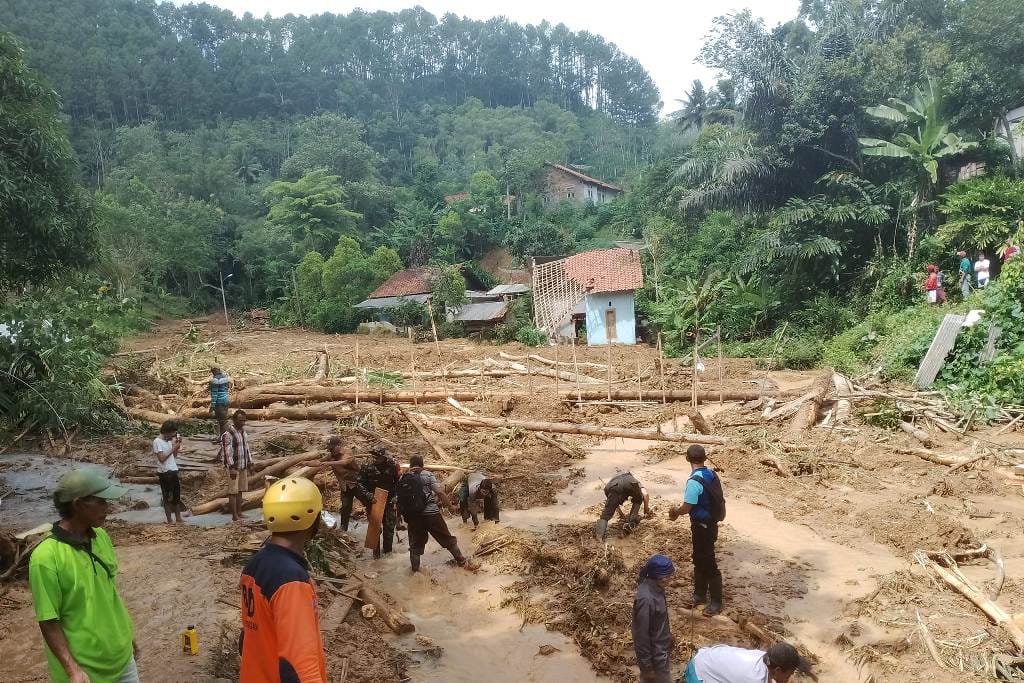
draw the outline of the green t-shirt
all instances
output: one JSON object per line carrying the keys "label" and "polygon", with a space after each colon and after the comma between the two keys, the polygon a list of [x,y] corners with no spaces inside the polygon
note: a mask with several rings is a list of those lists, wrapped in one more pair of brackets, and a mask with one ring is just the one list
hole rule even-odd
{"label": "green t-shirt", "polygon": [[[117,591],[115,579],[118,567],[117,558],[110,538],[102,528],[95,528],[95,537],[91,539],[91,556],[84,546],[76,546],[56,539],[52,535],[37,546],[31,556],[29,566],[29,581],[34,603],[37,621],[59,620],[68,642],[71,654],[93,683],[116,683],[133,655],[133,625]],[[63,683],[68,679],[63,667],[47,646],[46,651],[52,681]]]}
{"label": "green t-shirt", "polygon": [[969,274],[971,271],[971,264],[969,259],[965,257],[966,258],[961,259],[959,266],[959,271],[964,274]]}

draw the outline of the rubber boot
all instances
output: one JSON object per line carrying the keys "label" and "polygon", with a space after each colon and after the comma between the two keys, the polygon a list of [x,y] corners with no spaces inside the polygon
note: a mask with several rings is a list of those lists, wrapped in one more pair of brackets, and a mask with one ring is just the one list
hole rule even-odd
{"label": "rubber boot", "polygon": [[594,535],[596,540],[603,542],[607,536],[608,520],[599,519],[595,527]]}
{"label": "rubber boot", "polygon": [[708,583],[702,572],[694,568],[693,581],[694,585],[692,598],[691,607],[695,608],[701,604],[705,604],[707,600]]}
{"label": "rubber boot", "polygon": [[418,572],[420,568],[420,561],[421,555],[410,550],[410,554],[411,568],[413,572]]}
{"label": "rubber boot", "polygon": [[467,561],[465,557],[462,553],[458,545],[453,545],[449,550],[453,557],[455,561],[460,567],[466,565]]}
{"label": "rubber boot", "polygon": [[712,577],[709,581],[710,600],[703,611],[704,616],[713,616],[719,614],[722,610],[722,578],[720,574],[718,576]]}

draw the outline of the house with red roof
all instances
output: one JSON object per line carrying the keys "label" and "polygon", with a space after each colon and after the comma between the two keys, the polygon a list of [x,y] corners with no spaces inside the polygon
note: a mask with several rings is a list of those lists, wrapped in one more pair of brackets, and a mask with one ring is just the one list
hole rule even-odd
{"label": "house with red roof", "polygon": [[[425,304],[431,297],[434,283],[441,273],[440,267],[425,266],[405,269],[397,272],[367,296],[365,300],[355,305],[356,308],[375,312],[377,320],[390,322],[392,312],[406,303]],[[469,301],[456,310],[445,311],[446,318],[460,322],[472,329],[502,322],[508,310],[508,298],[486,292],[484,283],[468,268],[462,267],[461,272],[467,284],[466,296]]]}
{"label": "house with red roof", "polygon": [[585,326],[588,345],[621,344],[636,344],[635,291],[643,287],[642,263],[638,250],[617,247],[610,249],[593,250],[542,263],[535,259],[533,265],[533,285],[536,326],[557,338],[574,338],[580,328]]}

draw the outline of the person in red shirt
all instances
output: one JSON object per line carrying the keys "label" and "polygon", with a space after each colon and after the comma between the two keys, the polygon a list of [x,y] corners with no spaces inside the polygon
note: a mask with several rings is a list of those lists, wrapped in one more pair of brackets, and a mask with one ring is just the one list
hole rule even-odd
{"label": "person in red shirt", "polygon": [[274,483],[267,491],[263,500],[264,520],[272,535],[264,547],[250,558],[243,571],[240,582],[242,627],[240,683],[327,683],[326,664],[320,631],[316,588],[309,574],[309,565],[304,556],[305,547],[318,531],[323,502],[319,489],[308,478],[286,477]]}
{"label": "person in red shirt", "polygon": [[1012,238],[1006,240],[1006,242],[1002,257],[1002,260],[1004,264],[1008,262],[1020,253],[1021,249],[1015,245]]}
{"label": "person in red shirt", "polygon": [[928,274],[924,284],[924,289],[926,292],[928,304],[938,303],[938,293],[939,285],[937,271],[937,267],[934,265],[927,266]]}

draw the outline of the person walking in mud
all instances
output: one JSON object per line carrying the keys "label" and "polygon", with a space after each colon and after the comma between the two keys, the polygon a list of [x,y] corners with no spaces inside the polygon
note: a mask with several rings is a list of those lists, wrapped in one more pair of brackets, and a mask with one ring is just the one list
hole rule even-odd
{"label": "person walking in mud", "polygon": [[243,410],[236,410],[232,416],[230,427],[221,435],[221,456],[228,475],[228,497],[233,521],[243,520],[242,507],[242,497],[249,487],[248,477],[249,471],[254,461],[247,442],[247,435],[245,431],[246,415]]}
{"label": "person walking in mud", "polygon": [[482,504],[485,521],[500,522],[500,513],[497,490],[494,482],[483,473],[475,472],[470,474],[460,485],[458,493],[460,512],[464,524],[471,518],[474,531],[479,527],[478,509]]}
{"label": "person walking in mud", "polygon": [[321,492],[311,480],[298,477],[284,477],[268,488],[262,502],[263,515],[271,536],[261,549],[248,560],[240,579],[242,632],[239,642],[241,660],[239,682],[244,683],[327,683],[324,649],[320,630],[316,588],[309,574],[309,564],[304,554],[306,547],[318,532],[323,504]]}
{"label": "person walking in mud", "polygon": [[658,554],[651,557],[641,570],[633,605],[631,630],[641,683],[671,683],[671,655],[673,643],[665,590],[676,569],[669,557]]}
{"label": "person walking in mud", "polygon": [[321,468],[329,467],[334,475],[339,485],[341,503],[339,511],[339,528],[348,531],[353,505],[353,500],[358,499],[368,511],[372,504],[372,492],[368,494],[358,486],[356,478],[361,468],[352,449],[344,446],[340,436],[331,436],[327,442],[327,453],[324,459],[319,464]]}
{"label": "person walking in mud", "polygon": [[787,683],[795,672],[811,673],[812,669],[809,662],[801,657],[793,646],[783,641],[772,645],[766,650],[738,648],[726,645],[717,645],[700,649],[688,663],[683,683],[783,683]]}
{"label": "person walking in mud", "polygon": [[706,602],[703,614],[710,617],[722,611],[722,576],[716,562],[715,547],[718,535],[718,525],[725,517],[725,500],[720,480],[715,472],[706,466],[707,455],[702,445],[694,444],[688,447],[686,457],[691,466],[691,475],[686,484],[683,504],[669,509],[669,518],[674,521],[682,514],[689,514],[692,536],[692,555],[694,579],[693,608]]}
{"label": "person walking in mud", "polygon": [[228,428],[229,418],[229,406],[230,402],[229,391],[231,380],[219,367],[212,367],[209,385],[210,397],[210,409],[218,425],[218,439],[220,439]]}
{"label": "person walking in mud", "polygon": [[367,507],[368,512],[374,503],[374,493],[377,488],[386,490],[388,495],[382,520],[382,542],[374,552],[374,558],[378,558],[383,554],[391,554],[398,519],[397,506],[397,493],[400,471],[398,463],[388,455],[384,447],[377,445],[370,449],[371,459],[362,465],[357,473],[356,483],[360,500],[368,499],[371,503]]}
{"label": "person walking in mud", "polygon": [[620,507],[627,499],[632,501],[631,509],[622,528],[624,533],[629,533],[637,527],[640,521],[639,512],[640,506],[643,505],[645,517],[649,517],[651,513],[648,493],[638,480],[629,472],[618,474],[608,482],[604,489],[606,499],[604,508],[595,528],[595,538],[603,543],[607,535],[608,524]]}
{"label": "person walking in mud", "polygon": [[132,621],[117,591],[118,560],[111,540],[103,527],[112,502],[129,491],[96,467],[68,471],[59,480],[52,499],[61,519],[54,523],[48,537],[35,548],[29,560],[29,583],[38,624],[44,640],[51,681],[76,683],[138,683],[137,654]]}
{"label": "person walking in mud", "polygon": [[443,547],[449,551],[457,564],[461,567],[467,567],[467,560],[459,548],[457,539],[450,532],[441,513],[439,501],[447,507],[451,507],[451,502],[444,489],[431,472],[424,469],[424,461],[422,455],[412,455],[410,459],[410,469],[400,478],[398,486],[398,507],[408,527],[411,567],[413,572],[419,571],[421,558],[429,535]]}

